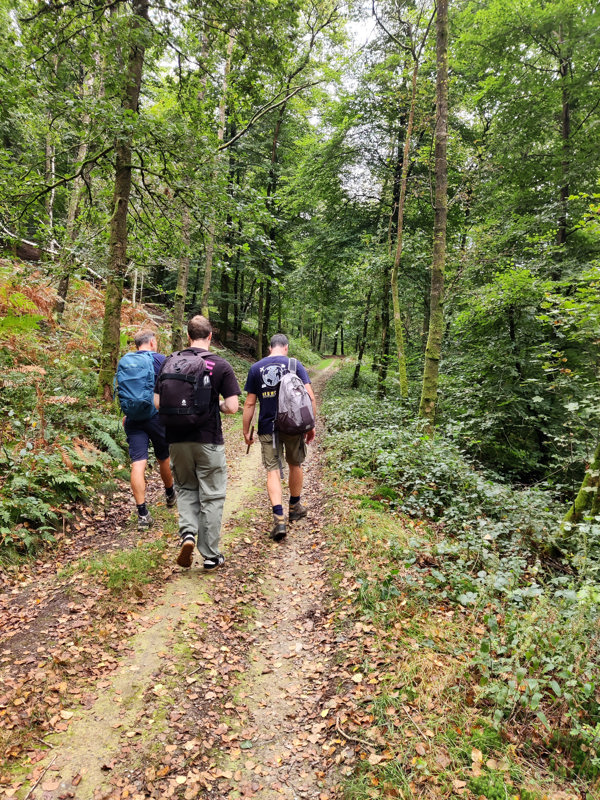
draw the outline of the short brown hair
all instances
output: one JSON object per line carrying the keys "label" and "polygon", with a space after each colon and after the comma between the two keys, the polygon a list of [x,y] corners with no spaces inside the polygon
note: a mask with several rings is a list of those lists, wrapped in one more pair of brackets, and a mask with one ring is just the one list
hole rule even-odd
{"label": "short brown hair", "polygon": [[203,340],[208,338],[212,332],[212,328],[208,319],[201,315],[195,315],[189,320],[187,328],[188,334],[192,341],[199,340]]}
{"label": "short brown hair", "polygon": [[137,332],[134,336],[134,342],[137,349],[138,349],[143,345],[149,343],[151,340],[156,338],[156,333],[149,329],[145,328]]}

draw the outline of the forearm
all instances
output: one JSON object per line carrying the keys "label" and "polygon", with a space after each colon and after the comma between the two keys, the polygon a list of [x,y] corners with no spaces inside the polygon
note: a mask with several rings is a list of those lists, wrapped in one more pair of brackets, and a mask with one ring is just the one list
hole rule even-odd
{"label": "forearm", "polygon": [[251,405],[246,403],[243,410],[243,432],[244,436],[248,435],[249,433],[253,418],[254,417],[255,405]]}
{"label": "forearm", "polygon": [[237,395],[236,395],[225,398],[219,404],[220,411],[224,414],[229,414],[229,415],[237,413],[239,406],[239,401]]}

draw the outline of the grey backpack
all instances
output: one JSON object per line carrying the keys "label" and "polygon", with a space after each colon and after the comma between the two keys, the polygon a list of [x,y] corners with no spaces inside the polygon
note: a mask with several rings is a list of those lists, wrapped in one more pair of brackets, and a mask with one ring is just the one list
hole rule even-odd
{"label": "grey backpack", "polygon": [[275,423],[275,428],[280,434],[295,435],[307,432],[315,427],[315,421],[311,399],[301,379],[296,373],[297,365],[296,359],[289,358],[288,371],[281,378],[278,389],[278,408]]}

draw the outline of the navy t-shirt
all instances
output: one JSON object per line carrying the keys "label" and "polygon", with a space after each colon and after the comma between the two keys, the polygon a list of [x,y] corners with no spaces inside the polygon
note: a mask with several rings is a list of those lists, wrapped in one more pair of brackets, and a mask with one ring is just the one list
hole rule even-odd
{"label": "navy t-shirt", "polygon": [[[288,371],[289,357],[281,355],[268,356],[255,364],[250,368],[245,385],[245,391],[257,395],[260,405],[258,424],[258,434],[272,434],[277,411],[277,392],[279,383],[283,375]],[[306,370],[298,360],[296,372],[304,384],[310,384],[310,379]]]}

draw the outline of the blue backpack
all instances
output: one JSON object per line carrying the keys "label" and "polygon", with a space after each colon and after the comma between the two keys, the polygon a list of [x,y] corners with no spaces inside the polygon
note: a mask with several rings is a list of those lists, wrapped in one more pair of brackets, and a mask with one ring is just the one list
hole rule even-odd
{"label": "blue backpack", "polygon": [[115,384],[121,409],[128,419],[134,421],[141,421],[149,419],[157,413],[154,403],[154,397],[155,375],[153,353],[149,351],[133,351],[124,355],[119,361],[115,378]]}

